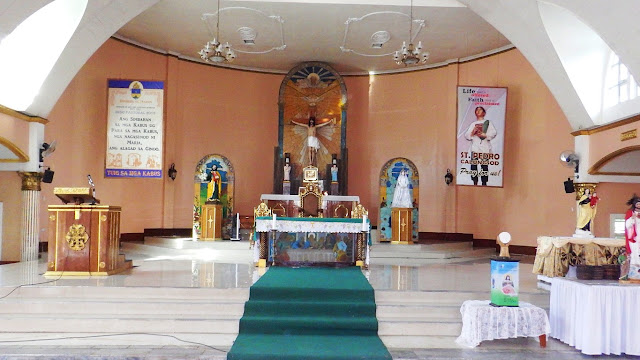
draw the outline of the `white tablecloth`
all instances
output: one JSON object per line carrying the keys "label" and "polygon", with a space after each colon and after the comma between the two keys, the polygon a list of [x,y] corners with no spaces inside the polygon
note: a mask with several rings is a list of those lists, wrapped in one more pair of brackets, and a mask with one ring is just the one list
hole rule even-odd
{"label": "white tablecloth", "polygon": [[481,341],[488,340],[522,337],[537,337],[548,334],[550,330],[549,320],[545,310],[525,302],[520,302],[518,307],[499,307],[491,306],[489,300],[469,300],[462,303],[461,310],[463,324],[461,334],[456,340],[459,345],[473,347],[479,345]]}
{"label": "white tablecloth", "polygon": [[612,280],[597,281],[589,280],[580,281],[554,277],[551,281],[550,308],[551,336],[589,355],[616,354],[640,355],[640,285],[624,285]]}

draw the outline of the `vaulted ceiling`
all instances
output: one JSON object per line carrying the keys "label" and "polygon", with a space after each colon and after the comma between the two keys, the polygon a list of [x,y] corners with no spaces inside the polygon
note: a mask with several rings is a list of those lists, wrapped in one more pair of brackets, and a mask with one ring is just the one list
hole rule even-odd
{"label": "vaulted ceiling", "polygon": [[[431,54],[427,62],[418,66],[429,67],[510,47],[510,42],[492,26],[468,8],[455,0],[416,0],[411,7],[411,0],[386,1],[386,5],[360,2],[340,3],[269,1],[221,1],[219,14],[216,1],[162,0],[134,18],[117,32],[116,37],[185,58],[201,61],[198,52],[206,42],[214,39],[219,15],[219,39],[232,45],[238,57],[228,66],[263,71],[285,73],[302,61],[324,61],[343,74],[362,74],[414,70],[395,63],[392,53],[401,48],[403,42],[409,42],[411,24],[411,36],[414,44],[422,41],[423,49]],[[254,44],[249,43],[254,35]]]}

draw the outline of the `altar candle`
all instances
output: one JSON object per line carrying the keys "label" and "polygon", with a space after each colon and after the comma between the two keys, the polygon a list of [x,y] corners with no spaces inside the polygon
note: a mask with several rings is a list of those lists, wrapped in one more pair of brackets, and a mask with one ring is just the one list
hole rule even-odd
{"label": "altar candle", "polygon": [[367,215],[363,215],[362,231],[366,232],[368,230],[367,227]]}
{"label": "altar candle", "polygon": [[272,219],[272,229],[275,230],[276,228],[276,215],[274,212]]}

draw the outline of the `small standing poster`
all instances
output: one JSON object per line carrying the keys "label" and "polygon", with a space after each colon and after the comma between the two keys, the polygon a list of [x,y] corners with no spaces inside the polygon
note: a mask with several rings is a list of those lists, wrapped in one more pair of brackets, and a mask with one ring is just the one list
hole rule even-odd
{"label": "small standing poster", "polygon": [[105,167],[105,177],[150,178],[162,178],[163,130],[163,105],[164,89],[163,82],[157,81],[115,80],[108,80],[108,104],[107,145]]}
{"label": "small standing poster", "polygon": [[503,187],[503,164],[505,119],[507,98],[507,88],[458,86],[457,132],[456,136],[457,150],[457,168],[456,185]]}
{"label": "small standing poster", "polygon": [[491,259],[491,304],[495,306],[519,306],[519,301],[518,295],[519,289],[519,260],[506,259],[503,258],[499,259]]}

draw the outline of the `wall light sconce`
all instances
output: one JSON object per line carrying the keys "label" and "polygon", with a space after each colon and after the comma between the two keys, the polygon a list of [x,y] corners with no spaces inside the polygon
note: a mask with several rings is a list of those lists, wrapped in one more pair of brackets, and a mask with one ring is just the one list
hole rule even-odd
{"label": "wall light sconce", "polygon": [[447,171],[444,177],[445,178],[445,182],[448,186],[449,185],[453,182],[453,178],[454,178],[452,173],[451,173],[450,169],[447,169]]}
{"label": "wall light sconce", "polygon": [[168,176],[173,180],[175,180],[177,174],[177,170],[175,168],[175,163],[172,163],[170,166],[169,170],[168,168]]}

